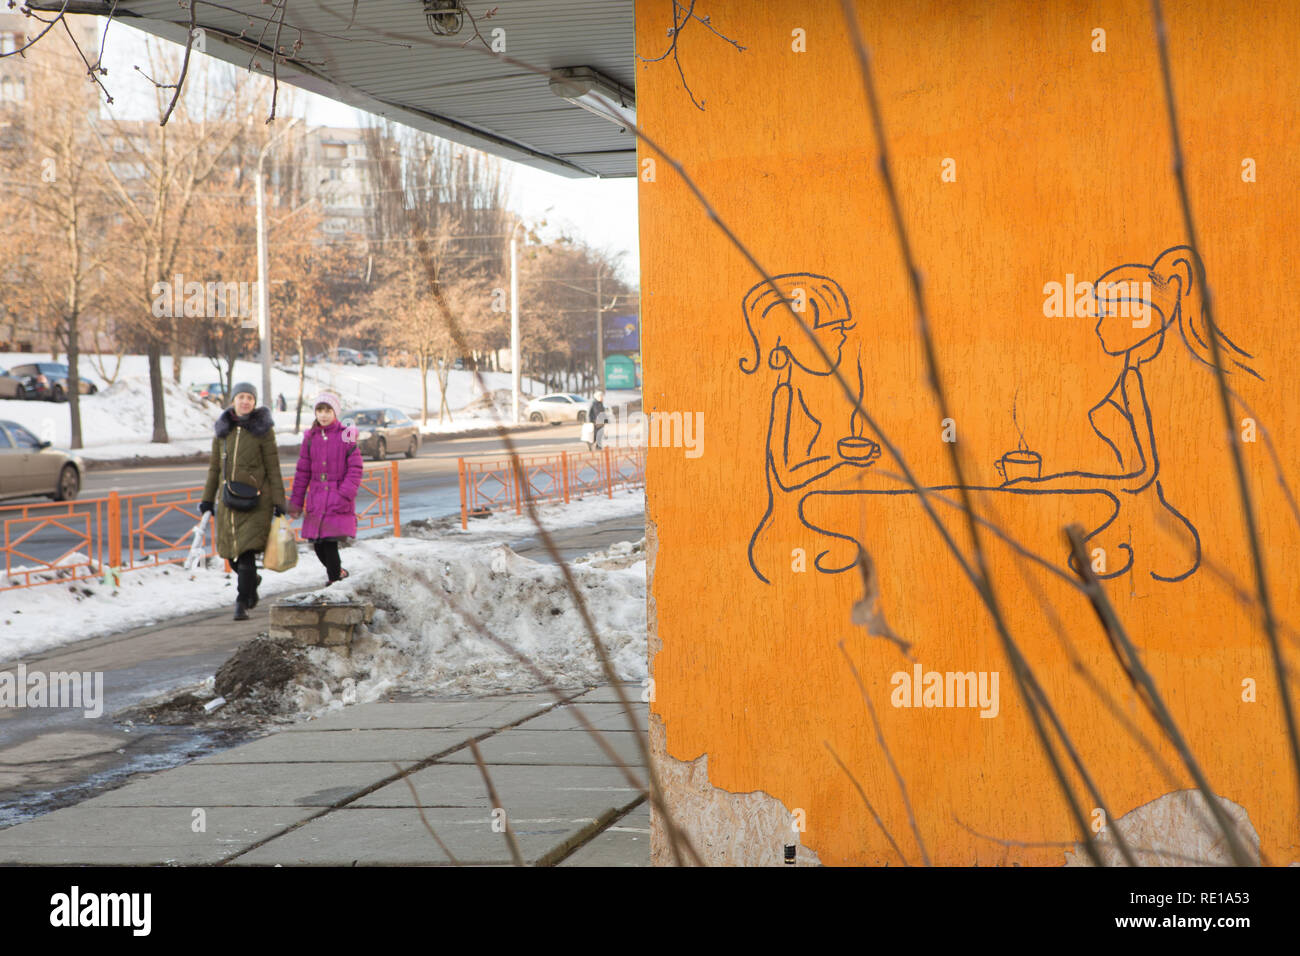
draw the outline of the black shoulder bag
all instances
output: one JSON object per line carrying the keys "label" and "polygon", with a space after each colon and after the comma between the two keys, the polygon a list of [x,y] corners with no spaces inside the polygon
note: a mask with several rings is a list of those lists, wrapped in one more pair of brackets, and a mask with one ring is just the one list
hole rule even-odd
{"label": "black shoulder bag", "polygon": [[[250,484],[229,480],[229,469],[224,469],[227,476],[223,483],[222,496],[223,505],[233,510],[244,512],[251,511],[257,508],[260,493],[258,487]],[[236,425],[236,438],[234,454],[236,458],[240,433],[244,430]],[[225,466],[227,459],[227,453],[223,444],[222,459]]]}

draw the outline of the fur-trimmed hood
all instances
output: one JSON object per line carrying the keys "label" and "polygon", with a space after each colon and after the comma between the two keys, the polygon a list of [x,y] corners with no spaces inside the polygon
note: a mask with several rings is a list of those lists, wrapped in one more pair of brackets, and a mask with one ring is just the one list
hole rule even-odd
{"label": "fur-trimmed hood", "polygon": [[[260,438],[266,435],[273,427],[274,422],[269,408],[264,406],[256,408],[249,414],[249,423],[245,426],[254,437]],[[224,438],[235,426],[235,414],[232,407],[227,407],[214,425],[215,434],[219,438]]]}

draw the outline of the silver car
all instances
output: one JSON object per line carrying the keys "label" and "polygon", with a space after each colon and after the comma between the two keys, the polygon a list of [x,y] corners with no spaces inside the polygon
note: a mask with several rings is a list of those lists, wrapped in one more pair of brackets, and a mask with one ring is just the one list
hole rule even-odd
{"label": "silver car", "polygon": [[68,452],[53,448],[50,442],[40,440],[23,426],[11,421],[0,421],[0,499],[31,496],[46,496],[58,501],[75,499],[80,489],[84,466],[80,458]]}
{"label": "silver car", "polygon": [[579,395],[568,393],[553,393],[533,400],[528,403],[525,409],[529,422],[585,422],[591,400]]}

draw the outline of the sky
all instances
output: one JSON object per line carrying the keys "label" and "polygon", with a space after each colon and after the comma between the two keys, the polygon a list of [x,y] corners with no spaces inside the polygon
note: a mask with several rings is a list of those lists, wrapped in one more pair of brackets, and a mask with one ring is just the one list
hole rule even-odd
{"label": "sky", "polygon": [[[512,208],[528,221],[548,223],[539,233],[545,241],[566,234],[598,249],[622,254],[621,269],[624,279],[637,284],[639,277],[636,179],[570,179],[507,160],[501,160],[512,175]],[[122,116],[153,109],[153,86],[134,69],[145,62],[144,34],[119,22],[114,23],[105,48],[104,60],[110,71],[106,84],[115,100],[114,112]],[[306,91],[294,91],[308,124],[358,128],[365,123],[366,114],[352,107]],[[193,54],[203,61],[218,62],[200,54]]]}

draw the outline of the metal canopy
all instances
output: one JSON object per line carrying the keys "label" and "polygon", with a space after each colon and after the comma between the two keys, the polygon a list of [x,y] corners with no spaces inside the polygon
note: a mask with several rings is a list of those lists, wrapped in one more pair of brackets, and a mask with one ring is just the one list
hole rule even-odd
{"label": "metal canopy", "polygon": [[[354,0],[300,0],[287,6],[278,44],[285,50],[302,45],[277,65],[280,80],[373,113],[512,160],[571,177],[636,175],[635,136],[551,93],[547,77],[488,56],[468,17],[454,37],[434,36],[426,23],[422,0],[360,0],[352,23]],[[464,0],[487,41],[505,39],[505,56],[545,70],[587,66],[630,89],[635,85],[633,0],[517,0],[507,3]],[[275,7],[260,0],[198,1],[195,21],[204,31],[204,52],[244,68],[255,57],[263,74],[271,71],[270,51],[276,42]],[[183,45],[189,29],[189,11],[174,0],[85,0],[67,4],[69,12],[104,15],[114,6],[117,20]],[[64,0],[41,0],[28,4],[35,10],[58,11]]]}

